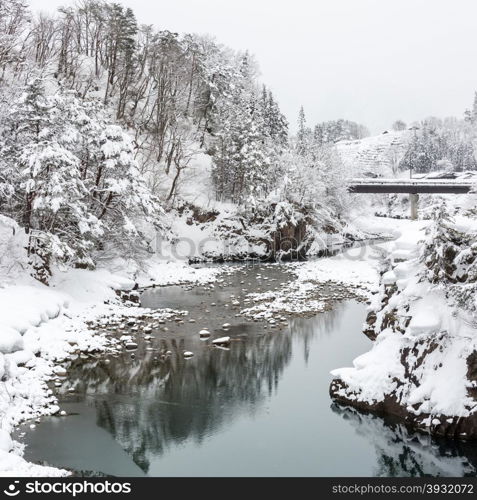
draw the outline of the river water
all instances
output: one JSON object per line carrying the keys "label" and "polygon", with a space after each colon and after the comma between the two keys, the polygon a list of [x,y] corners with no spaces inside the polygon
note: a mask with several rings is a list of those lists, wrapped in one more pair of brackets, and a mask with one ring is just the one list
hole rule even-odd
{"label": "river water", "polygon": [[[154,308],[169,307],[188,311],[193,322],[171,322],[154,333],[152,342],[140,344],[133,358],[127,350],[118,356],[92,357],[73,361],[68,369],[68,379],[58,391],[61,406],[69,416],[43,418],[34,430],[27,424],[19,428],[17,437],[26,444],[25,459],[71,469],[79,473],[127,476],[389,476],[437,475],[458,476],[475,473],[475,453],[472,446],[438,442],[421,435],[410,434],[398,424],[334,405],[329,396],[330,370],[350,364],[355,357],[370,348],[370,342],[361,332],[366,306],[351,300],[337,301],[333,309],[310,318],[296,317],[279,327],[238,317],[230,301],[243,299],[245,292],[271,290],[292,279],[285,264],[240,268],[213,287],[167,287],[147,290],[142,297],[143,306]],[[199,338],[198,330],[208,327],[213,337],[224,335],[222,325],[227,322],[232,325],[227,333],[233,340],[228,350],[217,348]],[[192,359],[183,358],[185,349],[194,352]],[[165,357],[160,354],[167,350],[173,354]]]}

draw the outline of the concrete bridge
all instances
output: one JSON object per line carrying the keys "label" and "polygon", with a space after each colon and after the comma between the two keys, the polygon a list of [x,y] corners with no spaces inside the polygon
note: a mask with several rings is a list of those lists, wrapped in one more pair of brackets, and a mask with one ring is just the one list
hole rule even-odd
{"label": "concrete bridge", "polygon": [[353,193],[405,193],[410,194],[411,219],[417,219],[419,195],[421,193],[462,194],[469,193],[474,183],[455,179],[446,180],[442,179],[396,179],[374,178],[361,178],[359,179],[352,179],[348,185],[349,191]]}

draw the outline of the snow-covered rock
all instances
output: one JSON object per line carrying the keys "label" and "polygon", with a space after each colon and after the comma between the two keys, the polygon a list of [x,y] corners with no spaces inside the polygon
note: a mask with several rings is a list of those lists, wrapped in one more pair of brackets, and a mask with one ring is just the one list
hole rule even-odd
{"label": "snow-covered rock", "polygon": [[0,429],[0,450],[6,452],[10,452],[13,448],[13,441],[11,438],[9,433],[3,429]]}
{"label": "snow-covered rock", "polygon": [[381,281],[385,285],[390,285],[395,283],[397,279],[395,272],[392,270],[391,270],[383,274]]}
{"label": "snow-covered rock", "polygon": [[23,349],[24,345],[24,342],[22,337],[18,331],[13,328],[5,327],[0,330],[0,353],[6,354],[15,352]]}

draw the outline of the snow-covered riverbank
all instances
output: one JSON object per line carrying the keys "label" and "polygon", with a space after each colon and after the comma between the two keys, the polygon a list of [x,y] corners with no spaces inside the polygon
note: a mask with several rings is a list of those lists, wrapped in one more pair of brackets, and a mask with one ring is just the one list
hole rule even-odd
{"label": "snow-covered riverbank", "polygon": [[[116,291],[129,291],[135,286],[183,284],[204,284],[213,282],[224,270],[217,267],[194,268],[180,262],[152,260],[141,270],[128,268],[128,262],[109,263],[109,268],[92,271],[77,269],[55,270],[48,287],[29,277],[27,258],[25,254],[26,236],[19,226],[10,219],[3,216],[0,220],[0,248],[2,257],[0,261],[0,329],[2,333],[0,347],[0,370],[2,381],[0,407],[2,438],[0,442],[0,475],[65,475],[67,471],[31,464],[22,459],[22,446],[8,438],[15,425],[26,420],[33,421],[45,415],[56,414],[61,417],[54,390],[55,384],[59,385],[66,375],[62,362],[77,356],[116,348],[115,340],[106,336],[93,326],[98,322],[105,322],[107,317],[143,314],[145,309],[123,306]],[[293,264],[290,269],[298,278],[288,287],[289,303],[300,295],[301,299],[291,313],[323,311],[323,301],[311,301],[313,282],[326,276],[327,269],[343,269],[347,259],[336,258],[322,260],[319,268],[315,262]],[[342,273],[343,277],[359,282],[372,272],[363,259],[350,267],[355,273]],[[262,301],[251,296],[248,302],[253,303]]]}
{"label": "snow-covered riverbank", "polygon": [[[375,340],[373,348],[355,360],[353,367],[336,369],[332,372],[335,378],[331,385],[331,395],[339,402],[379,414],[392,414],[400,418],[405,424],[428,433],[465,439],[477,437],[475,388],[476,384],[475,368],[477,347],[477,332],[475,320],[475,219],[458,215],[453,222],[439,207],[437,218],[432,222],[412,224],[390,247],[386,266],[380,280],[379,293],[373,295],[365,328],[366,334]],[[422,230],[427,224],[426,235]]]}
{"label": "snow-covered riverbank", "polygon": [[280,314],[299,315],[313,315],[330,309],[336,301],[348,299],[367,300],[378,291],[381,264],[393,240],[402,236],[414,222],[407,220],[394,220],[382,218],[358,216],[354,218],[353,225],[357,233],[363,235],[375,234],[380,235],[381,239],[362,242],[350,247],[344,247],[334,256],[292,263],[287,266],[294,279],[283,285],[280,290],[273,292],[249,294],[240,314],[250,318],[269,320]]}
{"label": "snow-covered riverbank", "polygon": [[28,276],[24,245],[24,232],[10,219],[0,216],[0,374],[2,381],[0,388],[0,475],[32,476],[39,475],[66,475],[67,471],[31,464],[22,459],[22,445],[11,440],[10,433],[17,424],[26,420],[39,418],[44,415],[61,414],[54,391],[48,386],[60,382],[66,374],[62,366],[63,361],[82,354],[98,352],[115,346],[113,342],[92,326],[101,318],[117,315],[131,315],[144,314],[144,309],[123,306],[116,292],[130,290],[134,287],[135,281],[140,285],[165,285],[179,283],[205,284],[214,280],[221,270],[217,268],[207,268],[195,269],[179,262],[152,262],[147,270],[130,279],[124,271],[120,274],[102,268],[94,271],[74,269],[65,271],[55,270],[49,288]]}
{"label": "snow-covered riverbank", "polygon": [[[182,284],[212,284],[225,269],[217,267],[193,268],[182,263],[151,261],[145,270],[126,273],[124,263],[111,264],[111,269],[55,271],[49,288],[27,277],[20,265],[22,256],[19,232],[13,234],[11,222],[3,220],[3,255],[11,255],[11,262],[6,258],[2,259],[3,286],[0,290],[0,328],[11,336],[10,343],[0,347],[5,370],[2,427],[5,432],[0,473],[8,475],[65,475],[67,471],[30,464],[21,458],[21,445],[10,441],[8,435],[15,425],[22,421],[52,414],[62,418],[53,389],[67,376],[61,363],[76,356],[118,348],[117,340],[104,334],[95,325],[107,325],[108,317],[116,319],[143,314],[147,311],[136,307],[125,307],[119,300],[116,290],[130,291],[136,283],[140,286]],[[239,305],[238,313],[249,318],[280,322],[283,316],[311,315],[327,310],[337,301],[349,298],[371,301],[372,307],[380,289],[379,281],[384,259],[388,252],[400,258],[412,255],[412,246],[424,235],[422,230],[428,223],[377,219],[357,221],[366,232],[366,224],[384,236],[397,238],[397,242],[381,242],[348,249],[333,257],[287,264],[290,280],[274,292],[250,292]]]}

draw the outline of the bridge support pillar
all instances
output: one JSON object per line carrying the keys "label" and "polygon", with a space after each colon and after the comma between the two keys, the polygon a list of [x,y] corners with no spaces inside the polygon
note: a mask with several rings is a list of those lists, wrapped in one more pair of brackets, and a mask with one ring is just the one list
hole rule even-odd
{"label": "bridge support pillar", "polygon": [[416,193],[410,193],[410,214],[411,220],[417,220],[418,218],[418,209],[419,195]]}

